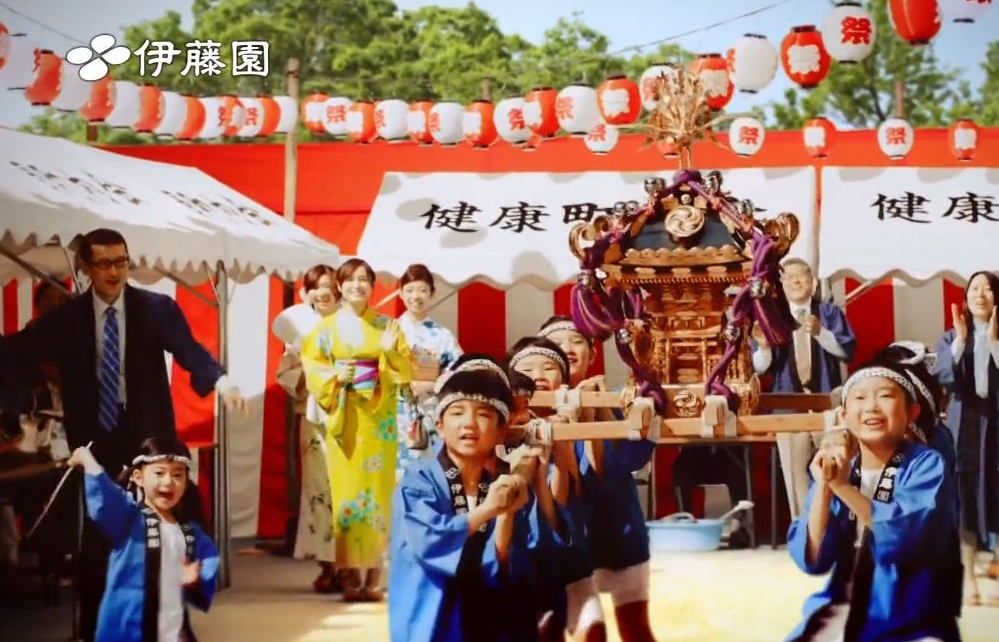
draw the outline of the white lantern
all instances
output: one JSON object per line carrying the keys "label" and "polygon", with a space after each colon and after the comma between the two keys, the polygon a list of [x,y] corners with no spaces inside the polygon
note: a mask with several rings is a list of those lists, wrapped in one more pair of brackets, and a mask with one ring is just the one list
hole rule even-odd
{"label": "white lantern", "polygon": [[991,4],[992,0],[939,0],[939,8],[942,15],[954,22],[961,23],[973,23],[987,11]]}
{"label": "white lantern", "polygon": [[242,119],[242,123],[236,135],[238,138],[253,138],[257,136],[262,128],[263,122],[264,108],[263,101],[255,97],[239,97],[239,103],[241,103]]}
{"label": "white lantern", "polygon": [[503,99],[496,105],[493,116],[498,135],[505,141],[516,146],[523,146],[530,137],[531,133],[526,125],[523,111],[524,107],[524,99],[519,97]]}
{"label": "white lantern", "polygon": [[463,124],[464,114],[464,106],[456,102],[442,102],[434,105],[430,112],[430,131],[435,141],[439,144],[445,146],[453,146],[464,140]]}
{"label": "white lantern", "polygon": [[289,96],[274,96],[273,99],[277,104],[280,110],[280,115],[275,133],[281,133],[286,134],[293,130],[297,125],[298,121],[299,108],[296,100]]}
{"label": "white lantern", "polygon": [[595,88],[580,84],[572,84],[560,91],[556,97],[556,117],[561,128],[565,131],[575,136],[584,136],[601,123],[600,113]]}
{"label": "white lantern", "polygon": [[205,107],[206,116],[204,126],[197,136],[198,139],[207,140],[212,140],[221,137],[227,123],[220,117],[220,113],[223,109],[221,97],[207,97],[199,99]]}
{"label": "white lantern", "polygon": [[604,123],[599,123],[591,131],[587,133],[584,139],[587,148],[595,154],[600,155],[606,154],[615,148],[620,136],[618,128],[609,126]]}
{"label": "white lantern", "polygon": [[329,97],[324,103],[311,103],[306,106],[306,117],[310,120],[314,119],[322,122],[324,128],[329,135],[336,137],[345,137],[349,134],[348,117],[348,112],[354,102],[350,99],[340,96]]}
{"label": "white lantern", "polygon": [[159,125],[153,131],[154,136],[172,138],[182,129],[187,117],[187,102],[183,96],[178,93],[170,91],[162,92],[160,100],[162,117]]}
{"label": "white lantern", "polygon": [[140,87],[135,83],[128,81],[113,81],[112,88],[115,97],[113,102],[114,106],[110,114],[104,121],[106,125],[117,128],[128,128],[137,122],[140,115]]}
{"label": "white lantern", "polygon": [[881,149],[891,160],[899,160],[905,157],[912,148],[914,140],[914,130],[907,121],[897,118],[890,118],[881,123],[877,131],[878,142]]}
{"label": "white lantern", "polygon": [[377,102],[375,106],[375,126],[379,137],[390,142],[399,142],[408,139],[407,119],[409,112],[409,105],[405,101],[397,99],[390,99]]}
{"label": "white lantern", "polygon": [[779,65],[779,55],[776,48],[765,36],[757,34],[746,34],[734,45],[734,54],[731,72],[731,79],[735,87],[745,93],[755,93],[763,89],[774,79]]}
{"label": "white lantern", "polygon": [[33,83],[35,76],[34,66],[36,53],[39,49],[36,42],[24,33],[11,34],[7,39],[8,47],[5,63],[0,71],[0,87],[12,90],[22,91]]}
{"label": "white lantern", "polygon": [[849,64],[857,63],[866,58],[873,50],[877,30],[874,22],[869,13],[857,2],[839,2],[826,16],[822,24],[822,33],[823,43],[830,56],[839,62]]}
{"label": "white lantern", "polygon": [[93,84],[84,80],[79,77],[79,65],[74,65],[63,60],[60,69],[60,90],[59,94],[50,106],[59,111],[71,112],[76,111],[83,107],[89,99]]}
{"label": "white lantern", "polygon": [[653,91],[656,81],[663,75],[674,82],[678,81],[678,71],[676,66],[666,63],[662,63],[653,65],[644,71],[640,78],[639,85],[641,99],[643,107],[646,111],[650,111],[654,110],[658,102]]}
{"label": "white lantern", "polygon": [[733,120],[730,126],[729,135],[730,146],[735,153],[742,157],[752,156],[762,148],[765,137],[765,128],[762,122],[752,117],[740,117]]}

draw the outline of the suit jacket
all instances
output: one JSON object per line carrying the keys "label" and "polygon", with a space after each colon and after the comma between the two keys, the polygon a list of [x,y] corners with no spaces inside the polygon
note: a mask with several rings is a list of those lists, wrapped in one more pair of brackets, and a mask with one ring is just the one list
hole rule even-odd
{"label": "suit jacket", "polygon": [[[176,363],[189,373],[192,388],[203,397],[210,393],[224,371],[213,356],[195,340],[179,306],[168,296],[127,285],[123,293],[125,312],[125,357],[124,368],[127,403],[122,429],[110,435],[98,426],[99,388],[97,375],[96,324],[92,289],[73,299],[14,335],[0,339],[0,355],[12,357],[6,362],[17,367],[47,361],[56,363],[61,375],[65,426],[70,447],[75,448],[95,440],[94,454],[108,470],[117,470],[134,456],[143,440],[151,436],[176,435],[175,418],[163,351],[171,353]],[[7,365],[0,361],[0,374]]]}

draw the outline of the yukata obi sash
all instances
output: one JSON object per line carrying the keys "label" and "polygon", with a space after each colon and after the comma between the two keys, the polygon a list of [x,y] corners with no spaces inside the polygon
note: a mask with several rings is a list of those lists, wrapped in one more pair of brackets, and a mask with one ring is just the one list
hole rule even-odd
{"label": "yukata obi sash", "polygon": [[[375,411],[381,402],[384,395],[380,394],[377,390],[381,375],[380,361],[371,359],[338,359],[333,362],[333,366],[330,373],[331,383],[338,388],[336,405],[327,422],[327,436],[336,438],[343,433],[345,414],[345,410],[348,403],[354,403],[359,405],[369,412]],[[353,372],[349,382],[341,386],[337,381],[338,377],[349,372]],[[372,393],[370,399],[364,399],[358,395],[352,394],[357,392]]]}

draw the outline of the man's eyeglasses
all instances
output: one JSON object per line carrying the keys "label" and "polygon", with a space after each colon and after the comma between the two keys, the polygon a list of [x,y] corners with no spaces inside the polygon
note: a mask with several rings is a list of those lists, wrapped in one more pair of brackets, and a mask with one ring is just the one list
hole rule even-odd
{"label": "man's eyeglasses", "polygon": [[105,258],[95,261],[88,261],[89,264],[101,270],[105,271],[111,269],[112,267],[118,269],[124,269],[128,268],[130,259],[127,257],[119,257],[111,259]]}

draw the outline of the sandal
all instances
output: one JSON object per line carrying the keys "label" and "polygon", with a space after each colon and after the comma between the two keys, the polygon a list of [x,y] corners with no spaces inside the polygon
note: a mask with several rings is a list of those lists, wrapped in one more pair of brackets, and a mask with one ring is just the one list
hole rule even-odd
{"label": "sandal", "polygon": [[323,570],[313,583],[314,592],[321,594],[334,594],[342,592],[343,588],[339,573],[330,563],[322,563],[321,566]]}
{"label": "sandal", "polygon": [[361,597],[359,601],[366,602],[382,602],[385,598],[385,592],[379,588],[365,587],[361,589]]}
{"label": "sandal", "polygon": [[339,577],[342,588],[342,600],[345,602],[359,602],[363,601],[364,588],[362,587],[360,572],[356,569],[341,569],[337,574]]}

